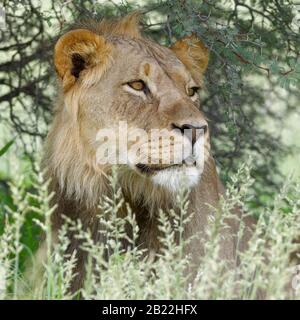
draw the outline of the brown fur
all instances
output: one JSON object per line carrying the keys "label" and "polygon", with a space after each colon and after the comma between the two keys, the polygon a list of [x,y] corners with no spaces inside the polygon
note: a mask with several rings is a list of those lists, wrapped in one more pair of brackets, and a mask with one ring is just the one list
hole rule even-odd
{"label": "brown fur", "polygon": [[[121,120],[127,120],[129,124],[137,125],[145,129],[158,128],[169,128],[171,123],[181,124],[205,121],[203,114],[198,109],[198,101],[192,101],[186,94],[186,84],[193,86],[201,84],[203,74],[208,64],[208,51],[202,42],[193,35],[179,41],[169,49],[161,46],[141,36],[138,25],[139,15],[135,13],[120,20],[88,23],[63,35],[56,44],[54,55],[55,65],[62,90],[56,109],[53,124],[48,135],[45,150],[44,162],[48,175],[52,180],[51,188],[56,194],[54,201],[58,206],[53,219],[54,230],[58,229],[63,222],[62,216],[66,215],[73,219],[81,219],[84,226],[91,229],[96,241],[103,241],[98,232],[97,204],[100,197],[110,193],[107,183],[107,176],[111,170],[110,166],[99,166],[96,162],[94,142],[93,138],[99,128],[114,125]],[[150,251],[159,251],[157,216],[159,209],[167,210],[174,207],[174,195],[162,187],[153,184],[149,178],[125,167],[120,167],[119,181],[124,197],[136,214],[140,230],[140,244]],[[214,161],[209,152],[209,138],[207,133],[206,142],[206,160],[201,182],[190,191],[190,211],[195,213],[190,223],[186,226],[185,235],[190,236],[199,233],[203,239],[208,216],[212,213],[208,205],[216,207],[223,190],[216,171]],[[132,96],[120,88],[120,83],[140,77],[141,73],[152,84],[151,95],[145,99]],[[236,248],[235,242],[236,226],[231,222],[231,229],[225,232],[220,257],[233,263]],[[78,269],[79,275],[74,282],[72,290],[80,288],[83,284],[85,256],[79,249],[79,242],[70,235],[72,239],[69,251],[78,250]],[[197,266],[198,261],[204,251],[203,242],[194,239],[185,251],[192,256],[193,266]]]}

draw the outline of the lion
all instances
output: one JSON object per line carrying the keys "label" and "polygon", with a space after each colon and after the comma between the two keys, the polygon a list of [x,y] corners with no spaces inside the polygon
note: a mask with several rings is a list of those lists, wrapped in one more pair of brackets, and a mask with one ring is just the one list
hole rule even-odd
{"label": "lion", "polygon": [[[217,208],[224,189],[218,176],[214,160],[211,154],[208,122],[200,108],[198,91],[202,86],[204,74],[209,62],[209,50],[194,33],[179,40],[170,47],[163,46],[143,36],[140,29],[140,14],[135,12],[122,18],[113,20],[91,21],[72,28],[59,38],[54,48],[54,63],[59,85],[59,98],[55,110],[53,122],[46,140],[43,164],[51,181],[50,190],[56,192],[53,201],[56,207],[53,217],[53,229],[55,233],[64,223],[63,215],[73,219],[80,219],[85,228],[90,229],[95,241],[106,241],[99,236],[98,207],[99,199],[110,192],[106,178],[112,170],[112,164],[99,164],[97,160],[96,132],[107,127],[116,128],[120,121],[124,121],[131,127],[140,128],[147,132],[153,129],[163,129],[179,137],[186,128],[192,131],[192,139],[183,139],[191,148],[198,149],[196,129],[202,131],[203,153],[203,167],[196,162],[163,164],[160,158],[164,152],[162,144],[151,155],[158,161],[154,164],[142,163],[132,156],[129,163],[120,165],[118,181],[125,199],[135,213],[140,232],[138,245],[146,249],[149,254],[160,250],[159,232],[157,218],[159,210],[167,211],[175,207],[175,198],[183,180],[189,192],[189,211],[194,213],[184,230],[184,238],[199,234],[184,249],[190,256],[195,267],[204,253],[203,240],[209,216],[212,212],[212,207]],[[237,247],[236,240],[237,226],[229,221],[230,228],[224,231],[224,239],[220,252],[220,259],[225,259],[233,263]],[[84,284],[85,254],[80,249],[80,242],[70,233],[71,242],[68,252],[77,251],[77,276],[72,285],[72,292],[80,289]],[[240,242],[241,246],[246,245],[246,240]]]}

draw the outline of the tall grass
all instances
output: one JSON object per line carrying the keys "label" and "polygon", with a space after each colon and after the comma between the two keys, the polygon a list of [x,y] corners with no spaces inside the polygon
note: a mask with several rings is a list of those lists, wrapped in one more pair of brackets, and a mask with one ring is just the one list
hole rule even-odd
{"label": "tall grass", "polygon": [[[267,299],[300,299],[300,292],[297,288],[298,279],[290,257],[297,248],[297,244],[293,240],[299,236],[300,204],[300,186],[287,183],[271,204],[258,210],[251,209],[252,183],[249,169],[245,164],[232,179],[232,183],[228,186],[226,198],[221,201],[221,209],[213,210],[206,230],[205,253],[200,262],[195,282],[188,283],[185,271],[190,262],[189,257],[184,255],[184,247],[190,239],[184,239],[182,235],[185,225],[190,217],[187,213],[188,203],[188,195],[183,191],[178,194],[177,201],[178,212],[159,212],[159,228],[162,235],[160,239],[163,249],[159,254],[151,253],[150,256],[145,255],[145,251],[137,246],[138,230],[134,212],[127,205],[128,213],[126,218],[119,218],[118,212],[125,202],[115,174],[111,175],[109,182],[114,191],[112,198],[104,197],[99,201],[99,216],[102,236],[106,238],[106,245],[95,243],[89,231],[84,229],[80,221],[73,221],[66,218],[65,223],[53,241],[51,230],[51,216],[55,208],[51,208],[49,204],[52,196],[47,193],[48,182],[43,182],[42,173],[36,174],[31,172],[31,188],[25,187],[24,178],[16,177],[10,188],[14,205],[6,208],[1,214],[3,218],[3,228],[0,238],[0,299],[70,299],[78,297],[68,292],[75,273],[76,255],[66,255],[65,250],[69,246],[68,230],[73,230],[82,241],[82,247],[87,253],[86,280],[80,295],[86,299],[253,299],[260,297]],[[218,252],[222,239],[220,230],[226,227],[225,219],[232,217],[232,207],[240,206],[243,215],[254,214],[258,216],[258,221],[246,252],[237,252],[236,260],[241,262],[234,268],[227,268],[226,263],[218,258]],[[31,248],[37,247],[39,231],[45,232],[44,250],[45,255],[43,260],[35,258]],[[24,235],[28,221],[33,225],[36,238],[35,244],[29,248]],[[239,239],[244,234],[245,226],[240,219]],[[129,247],[125,252],[122,246],[122,241],[127,241]],[[108,261],[102,257],[107,250],[111,253]],[[131,237],[126,232],[129,225],[131,230]],[[179,245],[174,239],[179,237]]]}

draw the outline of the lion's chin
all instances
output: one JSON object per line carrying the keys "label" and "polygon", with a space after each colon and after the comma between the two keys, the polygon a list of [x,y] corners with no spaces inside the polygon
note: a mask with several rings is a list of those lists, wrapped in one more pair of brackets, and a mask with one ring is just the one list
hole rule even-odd
{"label": "lion's chin", "polygon": [[174,166],[155,172],[151,177],[152,182],[156,185],[160,186],[172,192],[175,192],[183,188],[185,189],[189,189],[195,186],[199,183],[201,175],[201,171],[195,166],[186,167],[178,166]]}

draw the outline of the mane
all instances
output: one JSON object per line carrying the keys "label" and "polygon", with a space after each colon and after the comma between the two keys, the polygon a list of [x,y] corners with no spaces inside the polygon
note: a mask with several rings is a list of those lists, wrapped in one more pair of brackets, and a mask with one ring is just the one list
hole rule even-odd
{"label": "mane", "polygon": [[124,17],[111,19],[108,20],[104,18],[100,21],[93,19],[86,19],[80,22],[73,25],[70,29],[80,29],[80,28],[89,30],[95,33],[100,35],[111,36],[125,36],[136,39],[142,39],[143,37],[140,31],[140,23],[142,18],[142,14],[140,11],[136,11]]}

